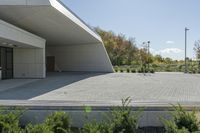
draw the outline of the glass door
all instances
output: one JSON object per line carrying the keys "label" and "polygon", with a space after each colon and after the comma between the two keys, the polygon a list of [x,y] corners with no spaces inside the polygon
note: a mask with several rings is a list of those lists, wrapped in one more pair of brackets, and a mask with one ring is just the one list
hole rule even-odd
{"label": "glass door", "polygon": [[1,57],[1,63],[2,75],[2,79],[9,79],[13,78],[13,49],[11,48],[1,47],[0,49],[1,53],[0,51]]}

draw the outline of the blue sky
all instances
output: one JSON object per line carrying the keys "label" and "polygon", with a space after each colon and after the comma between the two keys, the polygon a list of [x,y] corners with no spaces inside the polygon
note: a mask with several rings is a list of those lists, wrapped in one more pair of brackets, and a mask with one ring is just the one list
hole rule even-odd
{"label": "blue sky", "polygon": [[193,49],[195,40],[200,39],[200,0],[62,0],[65,4],[83,20],[87,23],[92,26],[98,26],[105,30],[111,30],[116,33],[120,33],[124,34],[128,37],[135,37],[138,47],[141,47],[142,42],[150,40],[151,42],[151,48],[152,53],[156,54],[160,54],[165,57],[170,57],[174,59],[184,59],[184,28],[187,27],[191,30],[188,33],[188,57],[195,58],[195,55]]}

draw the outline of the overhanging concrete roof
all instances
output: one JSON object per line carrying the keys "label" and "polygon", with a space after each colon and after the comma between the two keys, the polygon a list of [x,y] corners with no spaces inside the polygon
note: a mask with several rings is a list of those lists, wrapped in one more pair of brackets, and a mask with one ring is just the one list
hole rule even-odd
{"label": "overhanging concrete roof", "polygon": [[63,4],[58,0],[0,0],[0,18],[12,24],[30,32],[39,36],[47,40],[47,45],[65,45],[70,44],[68,45],[79,44],[77,45],[83,44],[102,43],[102,41],[99,35],[97,34],[79,18]]}
{"label": "overhanging concrete roof", "polygon": [[46,40],[33,34],[23,30],[17,27],[7,23],[1,20],[0,21],[0,46],[7,47],[12,47],[29,48],[45,48],[45,46]]}

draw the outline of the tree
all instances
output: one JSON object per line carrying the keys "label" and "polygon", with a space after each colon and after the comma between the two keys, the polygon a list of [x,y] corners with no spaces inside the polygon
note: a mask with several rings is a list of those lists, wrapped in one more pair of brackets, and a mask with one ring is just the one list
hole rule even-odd
{"label": "tree", "polygon": [[198,41],[195,41],[194,48],[195,53],[196,51],[196,57],[200,62],[200,40],[196,40]]}
{"label": "tree", "polygon": [[154,56],[150,53],[148,53],[148,47],[147,43],[143,43],[143,48],[139,49],[136,45],[136,42],[134,38],[128,38],[123,34],[115,34],[114,32],[110,31],[105,31],[98,27],[94,28],[94,30],[100,35],[102,39],[106,49],[111,61],[114,66],[129,65],[137,65],[141,64],[143,68],[146,68],[146,65],[151,63],[160,64],[160,63],[169,64],[173,63],[173,60],[169,58],[163,58],[162,56],[158,55]]}
{"label": "tree", "polygon": [[131,65],[132,61],[136,60],[137,58],[138,48],[136,47],[135,40],[134,38],[129,38],[127,39],[125,35],[121,34],[116,35],[111,31],[105,31],[97,27],[98,28],[94,28],[94,29],[101,37],[104,43],[106,49],[113,65],[119,65],[117,66],[124,65]]}
{"label": "tree", "polygon": [[174,61],[170,58],[168,57],[164,59],[165,63],[168,64],[174,63],[172,62]]}
{"label": "tree", "polygon": [[161,55],[155,55],[154,57],[154,61],[158,63],[162,63],[163,61],[163,59]]}
{"label": "tree", "polygon": [[200,68],[200,40],[196,40],[198,41],[195,41],[194,48],[195,53],[196,51],[196,57],[199,62],[198,65],[199,70]]}

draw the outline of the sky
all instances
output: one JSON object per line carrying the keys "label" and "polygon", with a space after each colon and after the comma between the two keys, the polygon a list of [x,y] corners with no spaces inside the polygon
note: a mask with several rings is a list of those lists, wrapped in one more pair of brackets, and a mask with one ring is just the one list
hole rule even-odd
{"label": "sky", "polygon": [[185,40],[184,38],[185,34],[184,31],[185,27],[189,27],[188,35],[188,39],[187,56],[190,58],[195,59],[195,53],[193,49],[195,40],[200,39],[200,0],[63,0],[61,1],[84,21],[88,24],[95,27],[98,26],[105,30],[112,31],[116,33],[121,33],[129,37],[135,38],[137,46],[141,47],[143,42],[150,41],[151,52],[154,54],[160,54],[164,57],[168,57],[179,60],[184,59]]}

